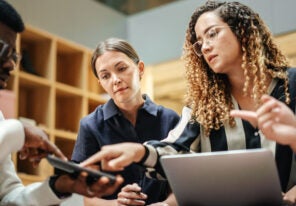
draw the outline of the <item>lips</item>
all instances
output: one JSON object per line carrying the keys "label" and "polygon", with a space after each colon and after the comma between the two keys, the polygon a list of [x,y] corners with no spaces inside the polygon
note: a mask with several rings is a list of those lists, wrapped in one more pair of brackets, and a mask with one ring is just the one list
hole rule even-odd
{"label": "lips", "polygon": [[207,59],[209,61],[207,62],[211,62],[216,56],[217,58],[217,55],[209,55]]}
{"label": "lips", "polygon": [[116,92],[113,93],[118,93],[123,91],[127,89],[127,87],[125,88],[120,88],[114,91]]}

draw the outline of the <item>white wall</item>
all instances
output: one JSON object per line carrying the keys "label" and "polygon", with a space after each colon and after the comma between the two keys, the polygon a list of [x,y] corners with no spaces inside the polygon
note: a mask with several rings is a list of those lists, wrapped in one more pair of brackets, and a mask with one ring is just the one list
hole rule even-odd
{"label": "white wall", "polygon": [[[207,0],[182,0],[171,4],[131,16],[127,19],[128,33],[129,40],[137,50],[144,61],[151,64],[176,59],[180,57],[185,36],[185,32],[191,16],[195,9]],[[238,0],[241,2],[249,6],[258,13],[270,28],[274,34],[278,34],[289,31],[296,30],[296,0]]]}
{"label": "white wall", "polygon": [[123,38],[127,38],[126,26],[127,18],[126,16],[92,0],[6,0],[10,3],[19,11],[25,22],[31,25],[62,37],[73,41],[91,48],[95,48],[99,41],[103,40],[111,36]]}
{"label": "white wall", "polygon": [[[91,48],[95,48],[98,42],[112,36],[127,39],[136,49],[143,60],[148,64],[153,64],[179,58],[181,54],[186,29],[191,15],[197,6],[202,4],[207,0],[182,0],[140,13],[130,16],[126,16],[92,0],[8,0],[20,13],[26,22],[32,25]],[[296,0],[239,0],[254,9],[263,18],[274,34],[278,34],[289,31],[296,30],[296,11]]]}
{"label": "white wall", "polygon": [[129,40],[138,52],[140,56],[145,62],[152,63],[156,63],[177,58],[180,57],[184,40],[185,31],[191,14],[196,6],[201,4],[200,1],[194,1],[194,7],[192,6],[193,2],[188,0],[184,1],[180,1],[151,10],[130,16],[127,21]]}

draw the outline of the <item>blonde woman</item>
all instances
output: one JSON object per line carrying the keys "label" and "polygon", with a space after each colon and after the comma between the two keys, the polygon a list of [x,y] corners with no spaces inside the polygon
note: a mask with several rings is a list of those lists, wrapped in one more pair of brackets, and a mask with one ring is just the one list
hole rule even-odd
{"label": "blonde woman", "polygon": [[[100,42],[93,54],[92,59],[92,69],[94,74],[97,78],[99,83],[110,96],[110,100],[106,103],[97,107],[94,111],[82,119],[80,123],[80,127],[72,158],[75,162],[81,162],[97,152],[104,146],[124,142],[132,142],[141,143],[151,140],[161,140],[166,137],[169,131],[175,127],[179,120],[179,116],[172,110],[156,104],[145,94],[141,92],[141,80],[145,71],[145,65],[134,49],[127,41],[116,38],[110,38]],[[85,205],[145,205],[165,201],[171,191],[167,182],[150,179],[145,176],[145,169],[141,166],[137,164],[133,164],[119,172],[124,179],[124,182],[118,191],[103,198],[85,198]]]}

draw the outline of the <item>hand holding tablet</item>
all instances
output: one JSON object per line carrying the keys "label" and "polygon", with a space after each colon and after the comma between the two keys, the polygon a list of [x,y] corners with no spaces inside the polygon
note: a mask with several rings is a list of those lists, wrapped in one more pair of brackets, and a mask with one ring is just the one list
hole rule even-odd
{"label": "hand holding tablet", "polygon": [[109,178],[110,184],[114,184],[116,178],[114,175],[97,170],[92,169],[83,167],[73,162],[65,161],[52,155],[48,155],[47,158],[48,162],[54,167],[58,169],[62,170],[70,174],[79,173],[84,171],[85,172],[93,179],[99,179],[99,178],[104,176],[108,178]]}

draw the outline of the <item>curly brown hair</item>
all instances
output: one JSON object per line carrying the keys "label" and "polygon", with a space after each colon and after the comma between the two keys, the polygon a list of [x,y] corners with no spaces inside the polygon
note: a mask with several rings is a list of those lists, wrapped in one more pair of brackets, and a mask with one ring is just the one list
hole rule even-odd
{"label": "curly brown hair", "polygon": [[[226,75],[213,72],[202,56],[198,57],[194,52],[193,45],[196,41],[195,25],[199,17],[206,12],[215,12],[230,28],[237,38],[241,46],[242,54],[242,67],[245,76],[244,89],[243,88],[244,95],[250,95],[254,100],[258,106],[262,95],[267,93],[267,78],[276,78],[283,79],[285,83],[285,100],[288,104],[290,100],[288,89],[288,82],[287,75],[288,63],[286,58],[278,48],[274,41],[271,33],[268,28],[258,15],[248,7],[238,2],[229,2],[207,1],[204,5],[198,8],[191,17],[188,28],[186,32],[186,37],[183,49],[183,55],[182,57],[185,61],[187,85],[186,103],[192,110],[192,120],[200,123],[204,128],[207,136],[212,129],[218,130],[223,124],[227,122],[233,127],[235,126],[234,118],[229,115],[230,110],[234,108],[231,98],[230,84]],[[252,94],[248,94],[250,84],[254,87]]]}

